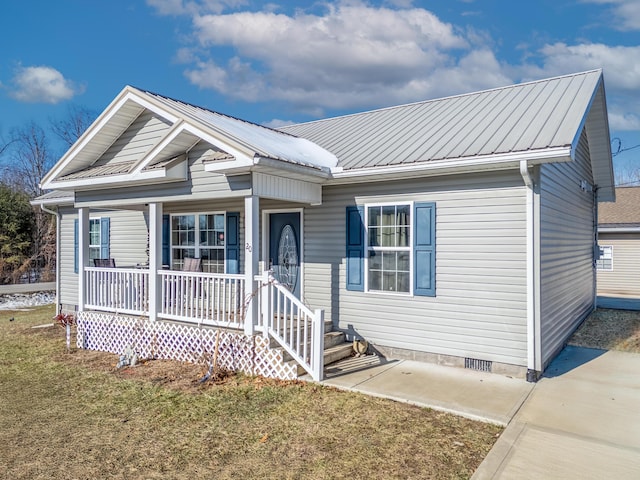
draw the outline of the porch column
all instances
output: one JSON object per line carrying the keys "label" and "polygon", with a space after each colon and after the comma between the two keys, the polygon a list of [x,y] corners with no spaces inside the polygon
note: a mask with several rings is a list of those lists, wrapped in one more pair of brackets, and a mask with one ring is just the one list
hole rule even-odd
{"label": "porch column", "polygon": [[[253,292],[256,284],[255,277],[258,273],[259,255],[259,196],[249,196],[245,198],[245,244],[244,248],[245,254],[245,286],[247,295]],[[255,296],[251,294],[251,300],[247,307],[245,322],[245,335],[253,335],[258,318],[259,304],[255,301]]]}
{"label": "porch column", "polygon": [[157,272],[162,268],[162,237],[163,215],[163,203],[149,203],[148,207],[149,223],[149,278],[148,301],[149,319],[155,322],[162,300],[162,287],[160,278]]}
{"label": "porch column", "polygon": [[77,235],[78,249],[77,253],[78,265],[78,302],[77,311],[83,311],[84,309],[86,296],[86,276],[84,268],[89,265],[89,208],[82,207],[78,209],[78,230]]}

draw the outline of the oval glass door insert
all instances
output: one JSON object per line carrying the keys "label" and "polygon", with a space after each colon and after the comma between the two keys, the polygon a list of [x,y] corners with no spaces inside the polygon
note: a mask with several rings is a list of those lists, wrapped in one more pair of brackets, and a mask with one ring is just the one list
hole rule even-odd
{"label": "oval glass door insert", "polygon": [[279,276],[278,281],[283,285],[287,287],[290,291],[294,291],[297,282],[299,267],[297,245],[294,229],[288,224],[283,227],[280,235],[278,251]]}

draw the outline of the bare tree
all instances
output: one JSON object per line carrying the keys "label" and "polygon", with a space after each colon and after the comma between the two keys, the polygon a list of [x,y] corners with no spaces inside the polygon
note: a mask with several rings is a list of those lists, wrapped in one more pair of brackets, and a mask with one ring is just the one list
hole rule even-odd
{"label": "bare tree", "polygon": [[67,111],[67,116],[63,119],[50,121],[52,132],[57,136],[65,143],[67,147],[71,147],[97,117],[97,113],[93,110],[77,105],[70,105]]}
{"label": "bare tree", "polygon": [[11,149],[8,155],[10,163],[7,167],[8,181],[16,188],[23,191],[31,198],[35,198],[43,193],[40,187],[39,182],[53,164],[53,158],[50,153],[49,142],[44,130],[34,122],[30,122],[23,127],[13,129],[11,133]]}

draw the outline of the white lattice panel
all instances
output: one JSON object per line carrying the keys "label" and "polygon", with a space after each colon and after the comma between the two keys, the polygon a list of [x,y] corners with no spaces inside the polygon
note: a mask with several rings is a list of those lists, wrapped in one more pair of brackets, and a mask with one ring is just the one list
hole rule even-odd
{"label": "white lattice panel", "polygon": [[[194,363],[204,363],[209,361],[215,350],[217,329],[158,321],[153,322],[143,317],[135,317],[99,312],[79,312],[77,316],[77,347],[81,348],[121,354],[130,346],[140,359],[169,359]],[[247,374],[287,380],[297,378],[297,366],[284,363],[281,350],[269,348],[269,340],[261,336],[249,337],[241,333],[220,330],[217,365],[228,370],[243,372]]]}

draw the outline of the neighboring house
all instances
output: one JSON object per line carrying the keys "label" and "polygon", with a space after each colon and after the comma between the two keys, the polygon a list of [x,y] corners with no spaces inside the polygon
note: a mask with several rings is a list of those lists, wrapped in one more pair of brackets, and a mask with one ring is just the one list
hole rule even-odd
{"label": "neighboring house", "polygon": [[[56,192],[39,200],[59,213],[59,308],[78,312],[79,345],[122,353],[125,345],[157,357],[166,344],[179,345],[179,358],[190,359],[214,350],[210,327],[224,326],[225,360],[237,368],[274,376],[293,376],[292,369],[272,366],[284,358],[269,345],[277,344],[315,377],[322,378],[322,351],[332,337],[322,334],[323,317],[329,328],[352,339],[365,339],[380,354],[505,373],[535,380],[563,346],[569,335],[594,308],[595,278],[596,202],[615,200],[603,74],[600,70],[301,124],[274,130],[127,86],[42,180],[42,187]],[[182,271],[189,257],[200,258],[202,272]],[[114,258],[117,268],[91,266],[91,258]],[[271,269],[279,284],[261,272]]]}
{"label": "neighboring house", "polygon": [[597,263],[597,295],[612,296],[620,295],[640,297],[640,187],[621,187],[616,189],[616,203],[606,203],[599,206],[598,219],[598,237],[601,255]]}

